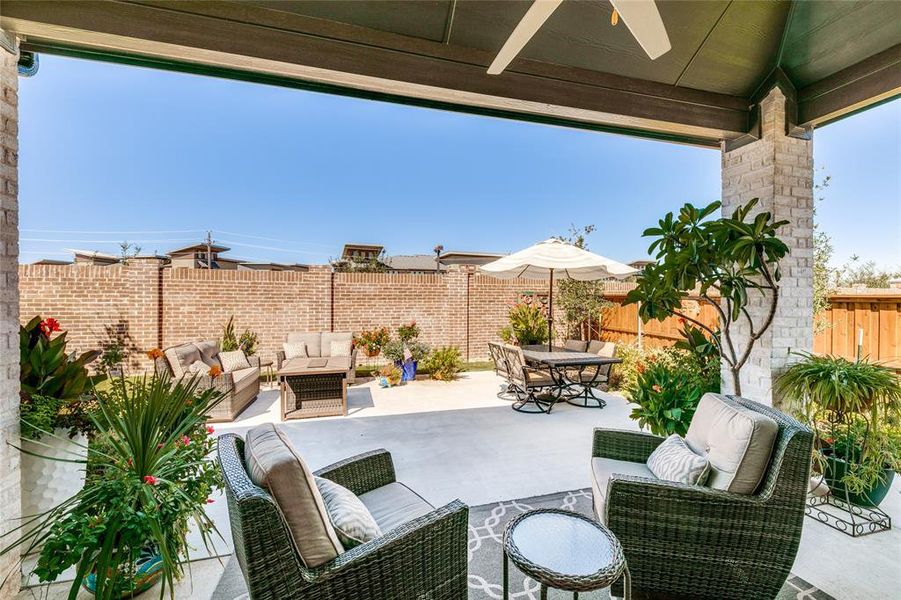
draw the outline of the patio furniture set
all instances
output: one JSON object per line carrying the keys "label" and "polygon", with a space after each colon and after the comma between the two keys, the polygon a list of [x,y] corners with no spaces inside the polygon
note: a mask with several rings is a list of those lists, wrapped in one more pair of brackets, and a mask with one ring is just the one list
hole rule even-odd
{"label": "patio furniture set", "polygon": [[[281,416],[282,420],[325,416],[347,415],[347,385],[355,381],[357,351],[353,346],[353,335],[349,332],[308,332],[288,334],[282,350],[277,352],[276,365],[280,394]],[[260,393],[261,367],[271,368],[272,361],[261,362],[258,356],[245,356],[242,351],[221,352],[217,341],[208,340],[183,344],[166,349],[154,362],[155,370],[177,379],[186,376],[198,376],[200,389],[215,388],[223,393],[223,399],[213,410],[211,422],[233,421]],[[209,371],[214,366],[222,372],[215,376]]]}
{"label": "patio furniture set", "polygon": [[623,361],[615,357],[615,343],[600,341],[567,340],[562,347],[539,345],[516,346],[508,344],[488,343],[489,351],[496,374],[508,382],[506,388],[498,397],[513,398],[512,408],[520,412],[549,414],[557,403],[562,401],[576,406],[602,408],[606,405],[604,399],[593,394],[595,390],[606,391],[613,366]]}
{"label": "patio furniture set", "polygon": [[[503,598],[509,598],[507,586],[510,563],[539,584],[542,600],[551,588],[577,593],[611,587],[612,595],[718,599],[774,599],[789,575],[800,542],[813,434],[796,420],[769,407],[738,397],[706,394],[685,437],[664,438],[641,432],[594,429],[590,467],[595,519],[562,510],[534,509],[511,520],[503,537]],[[278,425],[268,424],[252,429],[244,438],[230,433],[219,438],[218,454],[224,475],[235,551],[252,600],[333,598],[376,599],[423,598],[457,600],[467,598],[467,506],[458,499],[438,509],[398,480],[390,452],[376,449],[312,473]]]}

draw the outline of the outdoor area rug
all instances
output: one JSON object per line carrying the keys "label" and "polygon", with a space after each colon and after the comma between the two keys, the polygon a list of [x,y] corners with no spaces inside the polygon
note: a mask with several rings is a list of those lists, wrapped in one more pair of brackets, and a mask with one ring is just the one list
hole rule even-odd
{"label": "outdoor area rug", "polygon": [[[591,489],[585,489],[471,507],[469,519],[469,542],[468,549],[469,571],[469,600],[502,599],[502,543],[504,530],[508,522],[521,513],[538,508],[556,508],[574,511],[589,516],[593,516]],[[776,600],[835,600],[834,598],[798,577],[791,575]],[[510,598],[516,600],[539,600],[539,584],[522,574],[510,562]],[[606,600],[610,598],[607,590],[579,594],[580,600]],[[550,589],[548,599],[572,599],[572,593]]]}
{"label": "outdoor area rug", "polygon": [[[591,489],[585,489],[470,507],[468,546],[469,576],[469,600],[498,600],[502,598],[502,574],[501,565],[503,532],[508,522],[517,515],[536,508],[560,508],[592,516]],[[213,595],[213,600],[237,600],[247,598],[247,593],[240,569],[232,556]],[[786,583],[776,600],[836,600],[793,574]],[[539,600],[539,585],[521,573],[510,563],[510,597],[515,600]],[[588,600],[608,600],[610,596],[606,590],[580,594],[578,598]],[[572,598],[572,593],[550,590],[548,597],[555,600]]]}

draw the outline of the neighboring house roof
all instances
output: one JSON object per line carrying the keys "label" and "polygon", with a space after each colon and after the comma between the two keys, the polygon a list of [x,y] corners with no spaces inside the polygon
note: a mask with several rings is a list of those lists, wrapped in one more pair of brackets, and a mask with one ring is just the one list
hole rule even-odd
{"label": "neighboring house roof", "polygon": [[92,250],[66,249],[66,251],[73,253],[74,257],[78,257],[108,261],[114,261],[118,262],[120,260],[120,256],[103,253]]}
{"label": "neighboring house roof", "polygon": [[264,263],[262,262],[241,262],[238,266],[238,270],[263,270],[286,271],[308,271],[310,266],[298,264]]}
{"label": "neighboring house roof", "polygon": [[343,246],[342,253],[342,258],[352,258],[355,251],[362,253],[372,253],[377,255],[384,250],[384,246],[375,244],[364,244],[348,243]]}
{"label": "neighboring house roof", "polygon": [[632,267],[640,270],[649,264],[655,264],[656,261],[647,259],[641,259],[626,263]]}
{"label": "neighboring house roof", "polygon": [[[181,254],[189,252],[207,252],[207,243],[200,243],[188,246],[174,249],[166,253],[170,256],[177,254]],[[230,250],[230,248],[212,243],[209,247],[211,252],[225,252]]]}
{"label": "neighboring house roof", "polygon": [[41,259],[30,264],[39,265],[69,265],[73,264],[72,261],[52,259]]}
{"label": "neighboring house roof", "polygon": [[386,257],[383,262],[390,270],[397,271],[416,271],[435,272],[437,266],[440,271],[446,270],[445,265],[436,264],[436,259],[435,255],[399,255],[395,256]]}

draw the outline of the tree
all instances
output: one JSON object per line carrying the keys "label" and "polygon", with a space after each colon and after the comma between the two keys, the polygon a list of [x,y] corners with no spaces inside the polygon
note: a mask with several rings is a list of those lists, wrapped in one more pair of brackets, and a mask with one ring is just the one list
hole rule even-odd
{"label": "tree", "polygon": [[[639,315],[646,322],[652,319],[663,320],[671,316],[679,317],[704,330],[715,343],[732,376],[735,394],[741,394],[740,371],[748,360],[754,345],[772,323],[779,298],[778,282],[781,276],[778,262],[790,251],[775,233],[788,221],[772,222],[772,213],[762,212],[751,218],[750,212],[758,202],[756,198],[734,211],[731,217],[707,220],[722,205],[718,201],[700,209],[688,204],[683,206],[677,218],[670,212],[654,227],[645,230],[643,236],[656,238],[647,251],[657,259],[657,264],[648,265],[637,278],[636,288],[628,293],[624,304],[639,303]],[[717,310],[720,320],[720,334],[682,311],[682,300],[695,292]],[[749,310],[750,293],[760,294],[766,311],[762,323],[756,323]],[[736,339],[736,328],[740,322],[746,324],[748,334],[745,339]]]}
{"label": "tree", "polygon": [[[580,331],[582,323],[587,322],[589,327],[589,336],[592,319],[596,317],[600,323],[602,312],[613,304],[604,298],[605,284],[601,281],[580,281],[572,279],[559,279],[556,296],[557,306],[563,310],[564,320],[570,333]],[[583,249],[588,250],[586,237],[596,230],[594,225],[579,227],[572,225],[567,236],[561,236],[557,238]]]}
{"label": "tree", "polygon": [[378,255],[370,258],[358,258],[360,259],[351,258],[333,259],[330,262],[335,272],[351,272],[382,273],[388,271],[388,267],[385,263],[386,258],[386,254],[383,249]]}
{"label": "tree", "polygon": [[134,244],[126,240],[120,243],[120,260],[123,265],[127,265],[130,258],[134,258],[141,253],[142,249],[141,245]]}
{"label": "tree", "polygon": [[848,262],[835,272],[835,283],[837,287],[849,287],[861,285],[867,288],[887,288],[891,279],[901,277],[901,271],[896,270],[892,271],[879,268],[873,260],[861,262],[859,256],[853,255]]}
{"label": "tree", "polygon": [[[813,270],[812,274],[813,298],[814,335],[828,328],[829,324],[825,317],[824,312],[830,307],[829,298],[833,288],[830,281],[832,271],[829,265],[833,254],[833,248],[830,236],[820,228],[816,216],[816,203],[823,200],[824,196],[815,197],[813,216]],[[820,183],[815,184],[815,190],[819,193],[826,189],[829,185],[831,177],[827,174]]]}

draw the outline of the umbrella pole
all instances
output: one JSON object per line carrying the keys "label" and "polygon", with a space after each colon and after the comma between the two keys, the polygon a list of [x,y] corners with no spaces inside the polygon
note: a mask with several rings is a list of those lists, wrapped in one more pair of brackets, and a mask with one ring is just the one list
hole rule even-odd
{"label": "umbrella pole", "polygon": [[548,338],[548,351],[552,352],[553,334],[553,303],[554,281],[554,269],[551,267],[550,272],[549,299]]}

